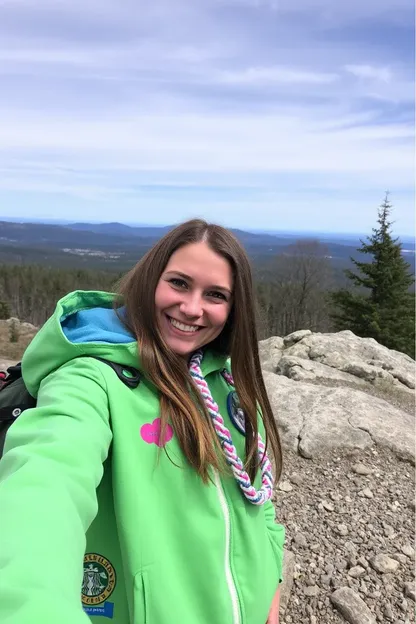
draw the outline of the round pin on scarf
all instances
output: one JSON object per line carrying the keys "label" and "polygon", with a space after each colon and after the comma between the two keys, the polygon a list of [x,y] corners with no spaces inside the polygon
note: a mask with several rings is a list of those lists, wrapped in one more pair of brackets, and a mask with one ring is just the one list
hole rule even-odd
{"label": "round pin on scarf", "polygon": [[227,407],[228,413],[233,424],[239,432],[243,435],[245,435],[245,418],[244,413],[240,405],[238,396],[236,391],[232,391],[228,394],[227,401]]}

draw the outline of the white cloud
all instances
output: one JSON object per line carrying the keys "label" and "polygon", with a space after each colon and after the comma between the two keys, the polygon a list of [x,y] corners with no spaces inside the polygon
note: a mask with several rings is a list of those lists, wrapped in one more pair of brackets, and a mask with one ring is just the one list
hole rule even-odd
{"label": "white cloud", "polygon": [[414,9],[414,3],[410,0],[349,0],[349,2],[334,2],[334,0],[285,0],[215,0],[220,4],[239,5],[262,10],[266,9],[279,14],[303,14],[314,15],[320,19],[322,24],[355,21],[360,18],[370,17],[388,21],[393,15],[393,19],[403,19],[403,12],[410,16]]}
{"label": "white cloud", "polygon": [[391,69],[388,67],[379,67],[368,65],[362,64],[364,65],[346,65],[345,70],[358,78],[381,81],[386,83],[390,83],[393,77]]}
{"label": "white cloud", "polygon": [[[122,205],[144,195],[132,179],[145,185],[164,183],[180,188],[184,184],[217,188],[205,201],[224,212],[226,206],[238,213],[240,201],[224,200],[218,181],[234,191],[259,184],[265,193],[257,199],[265,214],[279,200],[300,211],[308,200],[294,200],[306,177],[320,206],[331,205],[327,196],[338,193],[335,212],[349,190],[361,195],[368,189],[381,194],[386,186],[408,192],[413,186],[413,130],[408,109],[414,98],[412,58],[406,58],[405,42],[398,39],[409,20],[411,0],[352,0],[348,3],[325,0],[159,0],[139,4],[134,0],[0,0],[0,69],[2,88],[0,107],[0,190],[5,193],[34,192],[39,199],[59,193],[62,201],[67,196],[88,199],[95,205],[113,197]],[[399,45],[383,45],[384,25],[388,24],[391,41]],[[176,196],[176,187],[170,198],[167,189],[160,192],[168,206]],[[276,186],[283,177],[290,186],[285,193]],[[178,200],[174,219],[181,208]],[[240,205],[252,205],[249,198]]]}
{"label": "white cloud", "polygon": [[146,171],[217,172],[227,171],[252,172],[268,171],[301,173],[314,172],[344,172],[362,178],[366,176],[409,183],[413,175],[413,127],[409,124],[395,124],[328,131],[326,122],[318,123],[313,118],[269,115],[232,117],[219,115],[143,116],[127,119],[114,119],[98,120],[91,117],[79,119],[44,117],[7,117],[3,114],[4,123],[0,126],[0,145],[13,153],[39,151],[63,156],[66,162],[81,162],[87,167],[99,168],[100,164],[117,170],[134,168]]}
{"label": "white cloud", "polygon": [[334,82],[339,78],[337,74],[302,70],[295,68],[273,66],[275,67],[251,67],[238,71],[234,71],[222,72],[219,76],[220,82],[232,84],[255,85],[266,86],[270,84],[307,84],[311,85],[316,84],[326,84]]}

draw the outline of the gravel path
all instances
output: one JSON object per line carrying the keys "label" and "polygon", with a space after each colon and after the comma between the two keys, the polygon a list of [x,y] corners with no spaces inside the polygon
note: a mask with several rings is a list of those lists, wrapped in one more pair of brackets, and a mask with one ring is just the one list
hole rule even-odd
{"label": "gravel path", "polygon": [[[277,518],[286,528],[286,548],[294,553],[296,558],[294,582],[288,606],[280,624],[315,624],[385,622],[394,624],[415,622],[414,583],[414,544],[415,509],[414,494],[414,468],[411,464],[399,461],[390,451],[372,448],[347,454],[333,452],[317,460],[309,460],[290,453],[284,454],[284,470],[276,495]],[[330,600],[336,589],[349,587],[365,604],[345,619]],[[365,605],[369,608],[365,617]]]}

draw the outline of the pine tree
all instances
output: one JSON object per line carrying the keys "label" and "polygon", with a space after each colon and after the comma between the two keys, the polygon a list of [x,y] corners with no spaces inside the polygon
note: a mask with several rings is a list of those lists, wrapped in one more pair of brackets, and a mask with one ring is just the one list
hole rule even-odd
{"label": "pine tree", "polygon": [[388,220],[392,207],[387,192],[385,198],[378,212],[378,227],[372,229],[373,233],[361,246],[357,251],[373,256],[371,262],[360,262],[351,258],[358,272],[346,269],[345,273],[355,287],[353,291],[343,289],[333,293],[332,298],[337,310],[332,316],[338,329],[349,329],[360,337],[371,337],[387,347],[403,352],[415,358],[415,296],[409,291],[415,281],[409,264],[403,258],[401,244],[397,238],[393,239],[391,232],[392,222]]}

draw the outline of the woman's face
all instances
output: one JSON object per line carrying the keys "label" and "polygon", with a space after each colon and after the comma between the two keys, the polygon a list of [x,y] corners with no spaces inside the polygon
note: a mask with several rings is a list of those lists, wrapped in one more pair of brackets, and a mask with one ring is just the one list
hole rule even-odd
{"label": "woman's face", "polygon": [[231,309],[233,285],[232,269],[228,261],[216,253],[204,242],[185,245],[178,249],[171,257],[159,280],[155,294],[155,302],[156,316],[163,339],[172,350],[179,355],[186,357],[199,348],[213,341],[221,332],[226,322]]}

